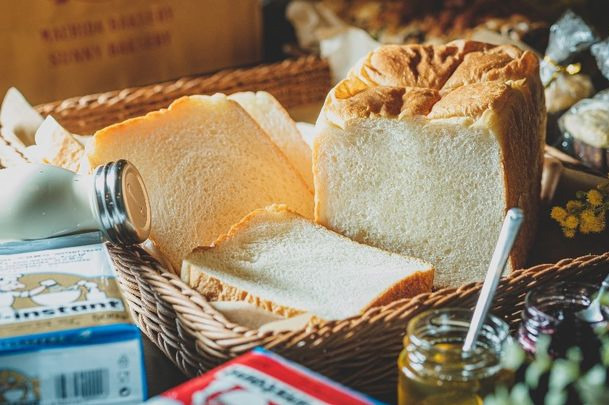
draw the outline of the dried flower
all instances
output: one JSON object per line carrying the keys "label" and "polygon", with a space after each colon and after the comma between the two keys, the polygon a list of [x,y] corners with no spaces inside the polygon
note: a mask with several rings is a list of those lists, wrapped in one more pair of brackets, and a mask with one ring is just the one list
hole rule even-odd
{"label": "dried flower", "polygon": [[599,186],[586,192],[580,190],[576,194],[576,199],[568,201],[565,207],[553,207],[550,214],[551,218],[555,220],[561,227],[564,235],[568,238],[573,238],[578,231],[584,234],[599,233],[605,230],[606,224],[606,211],[609,210],[609,183],[597,185]]}
{"label": "dried flower", "polygon": [[580,210],[583,206],[582,202],[580,201],[574,200],[570,200],[572,201],[568,201],[566,207],[567,212],[571,213]]}
{"label": "dried flower", "polygon": [[564,222],[564,227],[568,229],[572,229],[574,230],[578,227],[579,223],[579,219],[576,216],[572,215],[568,215]]}
{"label": "dried flower", "polygon": [[597,207],[603,204],[603,196],[600,191],[599,192],[597,189],[593,189],[587,192],[587,200],[590,205],[594,207]]}
{"label": "dried flower", "polygon": [[570,238],[574,238],[575,236],[575,231],[576,230],[572,229],[563,228],[563,233],[565,237]]}
{"label": "dried flower", "polygon": [[580,230],[583,234],[592,233],[597,233],[603,231],[605,227],[605,213],[601,212],[597,214],[593,209],[587,209],[582,211],[580,218]]}
{"label": "dried flower", "polygon": [[562,224],[562,223],[565,219],[567,217],[568,213],[564,208],[556,206],[552,208],[551,213],[551,217],[555,220]]}

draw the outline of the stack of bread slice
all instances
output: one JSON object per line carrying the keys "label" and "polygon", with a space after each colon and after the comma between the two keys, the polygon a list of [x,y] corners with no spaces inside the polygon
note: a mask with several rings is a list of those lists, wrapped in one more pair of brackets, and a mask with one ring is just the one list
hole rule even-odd
{"label": "stack of bread slice", "polygon": [[0,108],[0,166],[12,166],[28,162],[48,164],[79,172],[84,152],[84,148],[90,136],[73,134],[66,130],[51,116],[44,118],[34,109],[20,92],[16,88],[11,88],[7,91]]}
{"label": "stack of bread slice", "polygon": [[27,147],[25,152],[30,161],[45,163],[60,167],[77,172],[80,170],[80,165],[84,152],[87,137],[79,137],[69,132],[60,125],[52,116],[47,116],[37,130],[35,136],[35,144]]}
{"label": "stack of bread slice", "polygon": [[27,162],[26,152],[26,148],[34,143],[34,136],[36,131],[43,121],[43,117],[32,107],[18,90],[14,88],[9,88],[4,98],[0,107],[0,168],[12,166]]}
{"label": "stack of bread slice", "polygon": [[285,203],[301,215],[311,218],[313,214],[313,194],[301,176],[271,139],[244,109],[224,95],[217,94],[213,96],[193,96],[180,98],[165,109],[109,127],[97,132],[88,146],[87,158],[90,168],[119,159],[126,159],[135,165],[141,173],[150,197],[153,222],[150,236],[175,269],[179,269],[183,258],[195,247],[208,245],[251,211],[275,203]]}

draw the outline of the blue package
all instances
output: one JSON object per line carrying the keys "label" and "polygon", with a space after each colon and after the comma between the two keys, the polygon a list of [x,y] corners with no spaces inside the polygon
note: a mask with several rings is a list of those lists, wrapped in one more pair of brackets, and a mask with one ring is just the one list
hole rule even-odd
{"label": "blue package", "polygon": [[124,404],[141,402],[146,397],[146,387],[141,336],[130,315],[119,289],[108,252],[98,234],[86,234],[35,241],[12,242],[0,244],[0,404]]}

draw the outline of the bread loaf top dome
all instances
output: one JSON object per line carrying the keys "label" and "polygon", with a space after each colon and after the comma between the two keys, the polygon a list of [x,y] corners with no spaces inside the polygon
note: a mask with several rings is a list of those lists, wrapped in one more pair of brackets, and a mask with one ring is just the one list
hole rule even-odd
{"label": "bread loaf top dome", "polygon": [[331,90],[324,106],[324,113],[329,121],[342,128],[348,119],[372,117],[376,116],[401,119],[405,117],[422,116],[432,119],[459,117],[479,118],[486,110],[499,110],[512,97],[525,95],[533,98],[534,104],[543,103],[543,90],[539,77],[539,59],[532,53],[510,45],[497,46],[473,41],[459,40],[443,45],[390,45],[381,47],[371,52],[352,68],[348,76]]}

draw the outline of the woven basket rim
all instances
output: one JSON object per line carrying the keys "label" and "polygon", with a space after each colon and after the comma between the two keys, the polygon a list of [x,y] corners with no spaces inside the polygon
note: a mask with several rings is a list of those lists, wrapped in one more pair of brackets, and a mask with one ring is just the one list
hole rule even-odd
{"label": "woven basket rim", "polygon": [[[255,335],[261,338],[272,337],[284,337],[305,331],[309,332],[341,329],[348,326],[352,327],[361,322],[373,320],[378,317],[388,316],[392,312],[402,312],[410,308],[414,308],[421,302],[441,304],[442,301],[449,301],[456,296],[465,295],[480,289],[483,282],[474,282],[455,287],[447,287],[430,292],[422,293],[410,298],[402,298],[385,305],[377,306],[368,309],[361,314],[342,319],[330,320],[317,319],[300,328],[289,331],[262,331],[241,326],[228,320],[222,312],[214,308],[204,296],[191,287],[142,249],[138,247],[134,250],[143,262],[142,268],[153,271],[155,275],[146,274],[142,276],[149,280],[154,289],[160,287],[157,282],[166,283],[159,292],[161,295],[172,294],[187,296],[190,300],[188,305],[181,301],[179,305],[185,305],[185,313],[201,310],[225,325],[227,330],[237,330],[247,336]],[[566,258],[554,263],[539,264],[531,267],[515,270],[500,279],[500,285],[508,285],[515,284],[524,278],[531,276],[538,277],[542,274],[575,267],[583,267],[592,265],[600,261],[609,260],[609,251],[598,255],[586,255],[574,258]],[[112,246],[109,251],[116,254],[120,247]]]}
{"label": "woven basket rim", "polygon": [[[211,72],[183,76],[159,82],[130,87],[71,97],[42,103],[34,106],[37,111],[44,115],[56,109],[75,108],[79,110],[84,110],[94,103],[111,103],[112,99],[125,95],[130,96],[149,91],[153,94],[170,93],[176,88],[188,88],[194,86],[195,82],[203,79],[213,81],[222,81],[229,77],[237,76],[245,74],[255,74],[264,75],[270,78],[282,75],[278,72],[290,69],[307,69],[322,62],[327,67],[327,62],[316,55],[307,55],[299,57],[288,58],[278,62],[263,64],[255,64],[233,68],[226,68]],[[120,107],[129,108],[128,104]]]}
{"label": "woven basket rim", "polygon": [[[185,375],[194,376],[259,346],[275,352],[338,381],[372,395],[385,395],[395,390],[395,360],[402,349],[407,322],[415,316],[426,310],[450,306],[473,309],[482,283],[472,283],[455,288],[446,288],[369,309],[361,315],[344,319],[311,323],[291,331],[261,331],[231,322],[199,293],[166,269],[139,247],[131,249],[109,245],[109,250],[119,275],[118,280],[131,312],[139,327]],[[609,252],[598,255],[586,255],[514,271],[501,279],[494,299],[492,312],[510,324],[513,333],[519,324],[525,294],[531,289],[552,281],[598,281],[609,272]]]}

